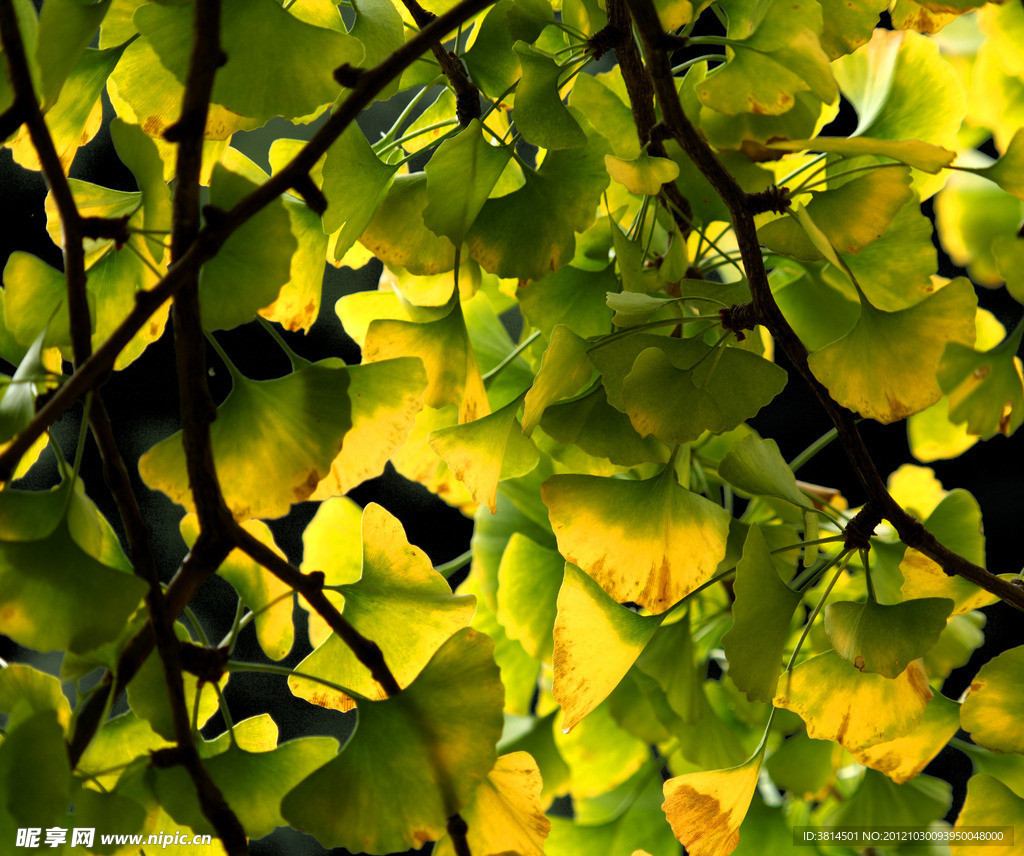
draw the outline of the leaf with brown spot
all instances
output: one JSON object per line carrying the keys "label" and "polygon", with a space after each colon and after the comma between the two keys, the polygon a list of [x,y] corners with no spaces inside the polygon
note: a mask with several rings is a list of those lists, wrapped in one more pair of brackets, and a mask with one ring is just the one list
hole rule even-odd
{"label": "leaf with brown spot", "polygon": [[1019,717],[1024,699],[1020,679],[1024,665],[1024,646],[1008,649],[992,659],[982,667],[974,678],[964,700],[961,711],[962,726],[969,732],[975,743],[997,752],[1013,752],[1024,753],[1024,735],[1019,724]]}

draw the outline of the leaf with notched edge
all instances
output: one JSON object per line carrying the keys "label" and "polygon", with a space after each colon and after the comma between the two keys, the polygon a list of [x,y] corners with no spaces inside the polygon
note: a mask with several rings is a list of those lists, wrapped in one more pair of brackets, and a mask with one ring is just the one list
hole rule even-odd
{"label": "leaf with notched edge", "polygon": [[1020,677],[1024,664],[1024,647],[1017,647],[1003,652],[984,665],[973,679],[961,709],[961,726],[969,732],[974,742],[995,752],[1013,752],[1024,753],[1024,736],[1019,726],[1019,714],[1024,697],[1020,682]]}

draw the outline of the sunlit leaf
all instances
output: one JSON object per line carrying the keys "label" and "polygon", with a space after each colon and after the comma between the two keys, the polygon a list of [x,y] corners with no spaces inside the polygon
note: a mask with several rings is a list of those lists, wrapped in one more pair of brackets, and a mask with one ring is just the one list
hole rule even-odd
{"label": "sunlit leaf", "polygon": [[835,779],[836,773],[834,758],[837,750],[835,745],[829,741],[817,740],[808,737],[806,731],[802,730],[789,738],[768,757],[765,766],[773,782],[779,787],[802,799],[821,799],[825,796],[824,792]]}
{"label": "sunlit leaf", "polygon": [[672,466],[664,469],[661,474],[649,480],[635,481],[578,475],[555,475],[541,487],[562,556],[588,573],[615,601],[636,602],[656,613],[664,611],[710,578],[725,553],[729,516],[722,508],[678,485]]}
{"label": "sunlit leaf", "polygon": [[783,458],[775,441],[770,439],[762,439],[754,434],[750,434],[732,447],[721,461],[718,468],[719,475],[735,487],[751,495],[779,497],[804,508],[814,507],[812,501],[798,488],[794,474]]}
{"label": "sunlit leaf", "polygon": [[[527,752],[515,752],[499,757],[494,767],[480,786],[472,803],[461,813],[469,829],[467,839],[471,852],[483,855],[513,852],[522,856],[543,856],[544,842],[551,825],[540,804],[542,782],[537,763]],[[439,856],[454,856],[456,851],[450,838],[445,837],[435,847],[433,853]]]}
{"label": "sunlit leaf", "polygon": [[514,117],[517,126],[527,141],[539,147],[552,150],[576,148],[586,144],[587,137],[580,125],[562,103],[559,95],[558,82],[563,70],[558,64],[554,56],[523,42],[518,42],[512,47],[519,58],[522,71],[522,77],[516,90]]}
{"label": "sunlit leaf", "polygon": [[641,151],[635,124],[626,98],[621,97],[624,87],[621,71],[616,68],[608,72],[592,75],[581,75],[575,79],[570,98],[570,105],[578,109],[608,142],[615,157],[628,161],[638,157]]}
{"label": "sunlit leaf", "polygon": [[833,153],[851,157],[862,155],[878,155],[933,174],[952,163],[956,153],[941,146],[912,139],[904,140],[877,139],[865,136],[846,137],[819,137],[803,140],[777,140],[767,144],[769,148],[790,152],[808,150]]}
{"label": "sunlit leaf", "polygon": [[594,370],[587,356],[588,343],[563,325],[556,325],[550,336],[550,341],[532,386],[525,396],[522,430],[528,437],[540,421],[546,409],[555,402],[575,395],[583,390],[593,378]]}
{"label": "sunlit leaf", "polygon": [[620,727],[613,718],[609,704],[601,704],[568,733],[556,726],[554,730],[555,745],[571,771],[569,790],[574,800],[594,798],[623,783],[640,770],[649,759],[649,748],[646,743]]}
{"label": "sunlit leaf", "polygon": [[837,741],[851,751],[864,748],[908,734],[921,723],[926,705],[933,695],[921,664],[913,661],[898,677],[891,679],[876,674],[862,673],[830,650],[798,665],[780,680],[779,690],[773,702],[778,707],[784,707],[800,715],[806,723],[809,737]]}
{"label": "sunlit leaf", "polygon": [[560,324],[566,326],[576,335],[586,337],[608,333],[611,329],[611,313],[606,304],[607,292],[619,286],[611,266],[594,271],[581,269],[574,266],[567,266],[537,282],[532,282],[519,289],[518,294],[521,310],[525,318],[550,341],[555,327]]}
{"label": "sunlit leaf", "polygon": [[75,68],[88,45],[92,40],[110,5],[110,0],[101,0],[95,3],[83,4],[74,0],[48,0],[40,10],[38,34],[36,40],[35,60],[39,70],[39,84],[42,91],[41,105],[45,110],[54,107],[69,76],[73,77]]}
{"label": "sunlit leaf", "polygon": [[722,642],[729,664],[728,674],[750,700],[767,701],[774,697],[784,650],[789,634],[793,613],[803,597],[784,583],[780,578],[760,529],[753,525],[748,532],[743,550],[743,556],[737,567],[734,586],[736,597],[733,607],[734,623]]}
{"label": "sunlit leaf", "polygon": [[495,746],[501,734],[503,689],[489,638],[473,630],[463,629],[443,644],[411,686],[395,697],[379,702],[360,702],[358,727],[336,758],[304,780],[284,797],[280,810],[286,821],[315,835],[326,847],[343,846],[355,852],[386,854],[421,845],[444,835],[446,819],[466,806],[497,759]]}
{"label": "sunlit leaf", "polygon": [[948,811],[951,801],[951,786],[947,782],[927,776],[920,776],[904,784],[897,784],[878,772],[870,769],[865,771],[864,776],[855,792],[828,815],[828,823],[839,825],[861,823],[878,827],[887,826],[926,826],[933,821],[938,820]]}
{"label": "sunlit leaf", "polygon": [[924,667],[932,680],[944,680],[955,669],[967,664],[974,652],[985,642],[985,636],[982,630],[986,623],[986,616],[981,611],[973,611],[965,614],[952,616],[936,644],[923,659]]}
{"label": "sunlit leaf", "polygon": [[939,399],[943,392],[935,376],[945,349],[951,342],[969,348],[975,337],[974,319],[977,299],[972,284],[965,278],[958,278],[924,301],[911,308],[891,313],[882,312],[862,298],[860,318],[853,330],[841,339],[811,354],[808,361],[810,368],[837,401],[857,413],[887,424],[924,409]]}
{"label": "sunlit leaf", "polygon": [[864,749],[853,751],[854,757],[861,763],[884,774],[899,785],[916,777],[960,729],[960,705],[938,693],[928,704],[922,720],[918,727],[906,735],[891,741],[885,741]]}
{"label": "sunlit leaf", "polygon": [[10,663],[0,671],[0,709],[8,715],[6,730],[10,731],[40,711],[53,711],[61,727],[66,730],[71,720],[71,707],[61,688],[60,681],[55,677],[22,663]]}
{"label": "sunlit leaf", "polygon": [[514,532],[502,556],[498,571],[497,616],[509,637],[518,641],[531,656],[549,663],[552,657],[553,633],[556,617],[556,602],[562,582],[565,563],[557,551],[540,545],[521,533]]}
{"label": "sunlit leaf", "polygon": [[1024,646],[1002,652],[982,667],[972,681],[961,708],[961,720],[963,728],[969,732],[975,743],[997,752],[1024,752],[1024,741],[1016,721],[1021,704],[1019,675],[1024,661]]}
{"label": "sunlit leaf", "polygon": [[[407,542],[401,523],[378,504],[370,504],[364,509],[362,521],[362,572],[357,581],[333,583],[332,589],[343,597],[343,615],[357,630],[379,646],[393,675],[402,688],[410,684],[442,643],[457,630],[470,622],[475,606],[475,597],[452,594],[449,584],[433,568],[423,551]],[[331,682],[369,699],[384,699],[383,690],[342,639],[332,634],[299,664],[297,670]],[[348,533],[334,525],[329,506],[345,501],[332,499],[307,527],[304,537],[307,550],[324,558],[315,568],[343,580],[351,568],[349,562],[332,574],[330,558],[335,551],[343,556]],[[342,710],[352,709],[352,697],[312,680],[292,676],[288,683],[293,693],[316,705]]]}
{"label": "sunlit leaf", "polygon": [[636,158],[630,159],[619,158],[612,155],[605,155],[605,164],[613,180],[621,184],[630,192],[640,195],[656,195],[660,192],[662,185],[673,181],[679,174],[679,166],[668,158],[654,157],[642,152]]}
{"label": "sunlit leaf", "polygon": [[132,761],[152,751],[173,745],[171,741],[157,734],[146,720],[129,711],[106,721],[89,744],[76,767],[85,775],[93,776],[104,788],[112,789],[123,771],[122,765],[126,766]]}
{"label": "sunlit leaf", "polygon": [[519,55],[512,49],[514,42],[521,40],[530,43],[536,40],[544,27],[551,19],[551,9],[546,2],[500,0],[486,12],[474,35],[473,40],[463,58],[475,84],[488,96],[495,99],[504,93],[521,77],[522,72]]}
{"label": "sunlit leaf", "polygon": [[[1024,799],[992,775],[980,774],[974,776],[968,781],[965,801],[955,824],[954,831],[982,827],[1012,827],[1014,832],[1024,823]],[[951,843],[952,856],[981,856],[990,852],[991,844],[983,843]],[[1012,848],[1004,850],[1009,856],[1018,856],[1024,852],[1024,842],[1015,836]]]}
{"label": "sunlit leaf", "polygon": [[558,594],[557,615],[554,624],[554,698],[563,708],[562,729],[570,730],[599,705],[615,687],[636,660],[661,624],[661,618],[654,616],[642,616],[616,603],[588,576],[571,564],[566,564],[564,580]]}
{"label": "sunlit leaf", "polygon": [[[280,378],[254,382],[232,369],[232,391],[218,409],[211,431],[213,453],[225,501],[237,519],[285,515],[292,504],[307,499],[328,473],[350,425],[349,372],[334,359],[306,366]],[[181,431],[153,446],[139,461],[139,472],[150,488],[159,489],[190,511],[194,508],[186,467]],[[252,432],[253,425],[261,426],[258,435]]]}

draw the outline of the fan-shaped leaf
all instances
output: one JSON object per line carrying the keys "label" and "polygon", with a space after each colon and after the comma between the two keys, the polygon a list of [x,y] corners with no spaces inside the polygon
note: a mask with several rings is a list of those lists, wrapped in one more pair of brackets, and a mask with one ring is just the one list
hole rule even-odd
{"label": "fan-shaped leaf", "polygon": [[[968,782],[966,797],[953,831],[982,827],[1011,827],[1014,833],[1024,822],[1024,800],[997,778],[984,774],[974,775]],[[952,856],[987,856],[991,844],[953,843],[951,847]],[[1017,856],[1024,851],[1024,843],[1015,837],[1012,849],[1007,850],[1008,856]]]}
{"label": "fan-shaped leaf", "polygon": [[516,90],[514,117],[517,126],[527,141],[539,147],[552,150],[576,148],[587,144],[587,136],[576,120],[561,102],[558,83],[563,70],[558,64],[555,57],[533,46],[519,41],[513,47],[521,65],[522,75]]}
{"label": "fan-shaped leaf", "polygon": [[1018,647],[1003,652],[984,665],[974,678],[963,702],[960,718],[963,728],[969,732],[975,743],[997,752],[1024,752],[1024,740],[1017,722],[1024,692],[1020,684],[1021,669],[1024,665],[1024,647]]}

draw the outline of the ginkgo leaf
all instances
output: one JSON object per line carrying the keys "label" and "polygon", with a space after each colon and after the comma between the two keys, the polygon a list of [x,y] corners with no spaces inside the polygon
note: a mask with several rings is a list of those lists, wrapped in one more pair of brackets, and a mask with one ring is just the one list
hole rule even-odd
{"label": "ginkgo leaf", "polygon": [[1024,325],[1018,325],[1017,329],[996,347],[984,352],[978,352],[964,344],[950,342],[943,354],[938,369],[938,382],[943,392],[949,396],[949,417],[953,423],[965,423],[968,432],[986,439],[999,433],[1009,436],[1024,422],[1024,383],[1016,354],[1024,329]]}
{"label": "ginkgo leaf", "polygon": [[854,51],[868,41],[878,21],[879,14],[887,7],[885,3],[877,0],[822,0],[823,28],[821,36],[821,46],[831,61]]}
{"label": "ginkgo leaf", "polygon": [[[1005,834],[1015,832],[1024,824],[1024,799],[997,778],[986,774],[977,774],[968,780],[966,797],[954,827],[954,832],[963,830],[970,836],[972,831],[980,828],[989,829],[996,828],[1007,829]],[[971,843],[968,836],[965,843],[955,841],[951,843],[951,856],[984,856],[991,851],[991,843]],[[1024,851],[1024,842],[1015,836],[1013,846],[1004,849],[1008,856],[1020,856]]]}
{"label": "ginkgo leaf", "polygon": [[[814,193],[806,208],[807,213],[824,233],[839,254],[857,253],[867,245],[881,237],[900,209],[913,198],[909,168],[896,167],[875,169],[852,178],[836,188]],[[801,226],[786,215],[761,227],[758,231],[758,239],[773,251],[800,259],[817,260],[821,255]]]}
{"label": "ginkgo leaf", "polygon": [[790,152],[809,150],[834,153],[850,157],[862,155],[876,155],[892,159],[911,167],[933,174],[950,165],[956,156],[954,152],[937,145],[912,139],[897,140],[879,139],[864,136],[846,137],[820,137],[802,140],[775,140],[767,143],[769,148]]}
{"label": "ginkgo leaf", "polygon": [[512,46],[519,59],[522,75],[515,93],[514,119],[517,127],[527,141],[539,147],[551,150],[568,149],[579,147],[587,144],[587,136],[576,120],[560,100],[558,82],[564,69],[558,65],[556,57],[521,41]]}
{"label": "ginkgo leaf", "polygon": [[509,637],[519,642],[532,657],[548,662],[552,660],[553,634],[557,610],[556,603],[563,578],[565,562],[555,550],[542,546],[519,532],[514,532],[502,556],[498,571],[497,617]]}
{"label": "ginkgo leaf", "polygon": [[47,826],[67,819],[67,811],[71,795],[72,783],[63,733],[55,712],[51,710],[43,710],[35,713],[6,734],[0,746],[0,787],[7,797],[0,808],[0,827],[13,835],[15,828],[28,827],[41,822]]}
{"label": "ginkgo leaf", "polygon": [[746,493],[757,496],[774,496],[805,508],[813,507],[811,500],[798,488],[794,474],[783,458],[775,441],[771,439],[763,439],[754,434],[749,434],[732,447],[722,459],[718,468],[719,476]]}
{"label": "ginkgo leaf", "polygon": [[742,558],[737,566],[734,586],[736,597],[733,607],[733,626],[721,641],[729,663],[728,674],[751,701],[768,701],[774,697],[793,614],[802,597],[781,580],[760,529],[751,525],[744,544]]}
{"label": "ginkgo leaf", "polygon": [[[236,113],[265,122],[276,115],[300,120],[337,99],[339,88],[330,71],[346,63],[357,67],[363,58],[363,47],[355,38],[301,21],[271,0],[226,0],[222,14],[220,41],[228,61],[219,69],[214,84],[212,101]],[[143,4],[133,19],[164,65],[181,81],[185,80],[192,47],[192,5]],[[321,61],[313,64],[304,61],[314,55]]]}
{"label": "ginkgo leaf", "polygon": [[532,282],[519,289],[518,296],[523,316],[551,342],[555,326],[564,325],[577,335],[584,338],[607,333],[611,331],[611,313],[606,303],[607,290],[619,288],[614,270],[610,265],[597,270],[585,270],[569,265],[537,282]]}
{"label": "ginkgo leaf", "polygon": [[[279,198],[246,222],[227,239],[217,254],[203,266],[200,277],[199,296],[203,325],[206,330],[229,329],[250,321],[260,309],[276,300],[282,287],[290,280],[291,257],[298,246],[291,231],[290,217]],[[219,164],[214,168],[210,186],[210,204],[226,210],[257,187],[253,181]]]}
{"label": "ginkgo leaf", "polygon": [[[288,823],[281,815],[281,798],[316,770],[337,756],[338,742],[333,737],[313,736],[288,741],[266,751],[253,751],[237,746],[231,746],[224,751],[204,759],[203,765],[250,837],[255,839],[270,834],[275,828]],[[198,833],[214,834],[215,830],[202,811],[185,769],[179,765],[156,771],[154,790],[164,808],[177,821],[190,827]]]}
{"label": "ginkgo leaf", "polygon": [[1005,651],[992,659],[981,668],[972,681],[963,701],[960,719],[963,728],[969,732],[974,742],[986,748],[999,752],[1024,752],[1024,739],[1016,722],[1022,699],[1019,677],[1024,661],[1024,646]]}
{"label": "ginkgo leaf", "polygon": [[61,688],[60,681],[55,677],[22,663],[10,663],[0,671],[0,709],[8,715],[6,730],[11,731],[22,722],[31,718],[35,713],[48,710],[54,712],[61,727],[66,730],[71,720],[71,707]]}
{"label": "ginkgo leaf", "polygon": [[772,703],[798,713],[807,725],[808,735],[816,739],[833,740],[852,751],[895,739],[911,732],[922,720],[926,704],[933,696],[920,662],[914,661],[893,680],[876,674],[862,673],[830,650],[798,665],[781,679],[778,692]]}
{"label": "ginkgo leaf", "polygon": [[729,515],[722,508],[678,485],[673,467],[666,467],[661,474],[649,480],[635,481],[579,475],[555,475],[542,485],[542,497],[550,512],[551,522],[562,556],[588,573],[616,602],[636,602],[655,613],[661,613],[709,579],[725,554]]}
{"label": "ginkgo leaf", "polygon": [[319,483],[309,499],[318,500],[347,494],[350,490],[367,480],[381,475],[387,462],[406,439],[423,405],[423,394],[427,384],[427,377],[421,361],[414,357],[400,357],[348,367],[352,427],[345,435],[340,452],[331,464],[330,472]]}
{"label": "ginkgo leaf", "polygon": [[947,598],[928,598],[909,600],[893,605],[882,605],[870,597],[866,603],[843,601],[831,603],[826,607],[824,623],[827,635],[837,653],[861,671],[880,674],[889,678],[895,678],[913,661],[923,657],[936,642],[953,607],[953,601]]}
{"label": "ginkgo leaf", "polygon": [[474,421],[437,430],[428,436],[429,445],[448,465],[457,478],[465,484],[475,502],[487,505],[493,513],[496,509],[497,487],[500,480],[520,477],[532,471],[539,461],[539,453],[531,440],[525,436],[516,415],[520,406],[520,398],[488,415]]}
{"label": "ginkgo leaf", "polygon": [[900,827],[913,826],[926,827],[931,823],[942,818],[950,807],[952,790],[949,783],[929,776],[920,776],[904,784],[897,784],[880,773],[868,768],[853,794],[841,803],[827,817],[828,823],[839,825],[862,823],[877,827]]}
{"label": "ginkgo leaf", "polygon": [[640,156],[641,148],[632,114],[628,104],[628,97],[622,97],[625,88],[620,69],[614,68],[609,71],[590,75],[582,75],[576,78],[569,99],[570,105],[579,110],[607,141],[615,157],[628,161]]}
{"label": "ginkgo leaf", "polygon": [[[457,246],[461,246],[469,230],[508,163],[512,153],[511,146],[493,146],[486,141],[479,120],[474,119],[467,128],[455,137],[442,143],[425,166],[427,205],[423,212],[423,223],[435,233],[447,237]],[[521,106],[521,87],[517,95],[517,109]]]}
{"label": "ginkgo leaf", "polygon": [[[217,572],[235,588],[244,604],[255,614],[256,636],[263,651],[270,660],[281,660],[291,651],[294,639],[293,606],[292,588],[236,547],[221,564]],[[241,523],[248,532],[284,558],[274,542],[273,536],[266,524],[255,519]],[[179,524],[183,540],[191,549],[199,535],[199,520],[195,515],[186,515]]]}
{"label": "ginkgo leaf", "polygon": [[679,167],[675,162],[667,158],[651,156],[642,151],[635,159],[625,159],[610,155],[605,155],[605,165],[613,180],[622,185],[633,194],[655,196],[660,192],[663,185],[674,181],[679,176]]}
{"label": "ginkgo leaf", "polygon": [[117,637],[145,595],[147,585],[130,572],[130,566],[118,547],[115,554],[89,546],[75,520],[73,509],[80,515],[99,515],[93,504],[85,496],[78,481],[67,480],[48,492],[33,492],[5,489],[0,495],[0,605],[4,634],[19,644],[39,651],[66,650],[83,653]]}
{"label": "ginkgo leaf", "polygon": [[665,348],[651,347],[638,354],[622,384],[622,399],[633,426],[642,437],[653,435],[667,443],[685,443],[698,439],[707,429],[717,434],[730,430],[755,415],[781,392],[787,380],[786,371],[750,351],[720,345],[713,349],[697,339],[666,339],[661,340],[671,345]]}
{"label": "ginkgo leaf", "polygon": [[459,423],[470,422],[489,414],[490,410],[477,359],[468,336],[462,307],[454,291],[445,314],[435,320],[422,323],[384,318],[370,322],[363,347],[363,360],[367,363],[405,356],[418,357],[425,366],[428,382],[422,398],[427,407],[440,408],[449,403],[459,405]]}
{"label": "ginkgo leaf", "polygon": [[96,32],[110,5],[110,0],[99,0],[86,4],[69,0],[59,0],[40,10],[35,50],[35,61],[38,67],[41,106],[48,114],[55,107],[64,86]]}
{"label": "ginkgo leaf", "polygon": [[923,718],[919,726],[905,736],[875,744],[870,747],[854,751],[853,755],[862,764],[883,773],[899,785],[915,778],[942,749],[960,728],[960,705],[938,693],[927,705]]}
{"label": "ginkgo leaf", "polygon": [[976,294],[970,281],[962,277],[954,280],[930,297],[915,306],[898,312],[888,313],[877,310],[862,296],[860,320],[847,335],[810,355],[808,362],[812,371],[839,403],[864,416],[888,424],[925,409],[943,395],[936,376],[945,348],[951,343],[970,347],[975,337]]}
{"label": "ginkgo leaf", "polygon": [[727,856],[736,848],[740,838],[739,830],[748,809],[756,787],[764,755],[764,743],[761,748],[744,763],[730,769],[686,774],[668,779],[664,785],[665,802],[662,807],[676,837],[692,856]]}
{"label": "ginkgo leaf", "polygon": [[1024,200],[1024,128],[1016,132],[1002,156],[990,166],[983,168],[969,170],[995,183],[1004,190],[1019,199]]}
{"label": "ginkgo leaf", "polygon": [[16,343],[28,348],[45,329],[45,335],[41,343],[42,348],[71,346],[67,306],[67,287],[62,273],[35,256],[15,250],[9,257],[3,271],[5,322]]}
{"label": "ginkgo leaf", "polygon": [[475,84],[488,96],[495,99],[507,92],[521,76],[522,72],[518,54],[512,49],[516,41],[534,42],[551,19],[552,9],[546,3],[520,0],[501,0],[486,11],[463,58]]}
{"label": "ginkgo leaf", "polygon": [[736,21],[730,16],[728,32],[733,55],[695,88],[700,102],[719,112],[731,115],[747,112],[774,115],[785,113],[793,107],[795,93],[809,90],[826,103],[834,101],[838,91],[819,39],[821,28],[821,6],[812,0],[792,3],[776,0],[763,6],[744,8]]}
{"label": "ginkgo leaf", "polygon": [[459,409],[454,405],[448,405],[443,408],[437,409],[426,407],[417,414],[413,427],[406,441],[390,458],[391,464],[399,474],[412,481],[420,484],[447,504],[461,510],[464,515],[471,516],[476,512],[478,506],[463,483],[458,480],[445,463],[436,455],[427,442],[430,432],[459,423]]}
{"label": "ginkgo leaf", "polygon": [[96,734],[81,757],[76,768],[110,791],[116,785],[124,768],[134,760],[153,751],[173,745],[173,742],[157,734],[146,720],[129,711],[106,721]]}
{"label": "ginkgo leaf", "polygon": [[554,697],[563,710],[561,727],[567,731],[573,728],[597,707],[612,691],[637,659],[660,625],[662,619],[657,616],[642,616],[616,603],[588,575],[567,562],[557,604],[557,616],[554,623]]}
{"label": "ginkgo leaf", "polygon": [[646,743],[619,726],[612,715],[610,705],[606,703],[600,705],[567,734],[564,728],[554,727],[555,745],[571,772],[569,792],[575,801],[595,798],[631,778],[650,760],[649,749]]}
{"label": "ginkgo leaf", "polygon": [[555,402],[575,395],[588,386],[594,375],[594,369],[587,356],[588,342],[563,325],[556,325],[550,335],[550,341],[532,385],[525,395],[522,431],[526,436],[530,436],[542,417],[547,407]]}
{"label": "ginkgo leaf", "polygon": [[789,738],[768,757],[765,766],[773,782],[779,787],[798,797],[808,800],[824,799],[824,792],[836,778],[836,766],[834,762],[837,748],[831,741],[815,740],[808,737],[806,731],[802,730]]}
{"label": "ginkgo leaf", "polygon": [[[636,292],[608,292],[606,303],[615,313],[612,320],[614,325],[621,328],[633,327],[646,323],[662,311],[677,306],[679,302],[678,298],[663,297],[658,295]],[[680,282],[680,288],[685,288],[686,282]]]}
{"label": "ginkgo leaf", "polygon": [[[400,694],[380,702],[360,701],[357,728],[337,757],[305,779],[284,797],[280,812],[290,824],[314,834],[323,845],[374,854],[393,853],[439,839],[445,832],[447,818],[467,805],[497,759],[495,746],[501,734],[503,689],[493,657],[493,645],[486,635],[467,628],[456,633],[441,646],[414,682]],[[411,625],[403,620],[403,630]]]}
{"label": "ginkgo leaf", "polygon": [[585,146],[549,152],[538,170],[524,169],[524,186],[500,197],[488,199],[466,236],[472,257],[486,270],[499,276],[521,279],[540,279],[550,271],[556,271],[571,260],[575,249],[575,233],[584,231],[595,222],[598,202],[610,179],[602,161],[608,145],[597,133],[591,133]]}
{"label": "ginkgo leaf", "polygon": [[[477,600],[472,596],[452,595],[451,588],[420,549],[408,543],[401,523],[380,506],[372,503],[362,511],[362,573],[357,581],[334,584],[330,589],[344,597],[343,617],[365,636],[376,642],[400,687],[410,685],[443,641],[471,620]],[[297,671],[330,681],[368,699],[384,699],[384,691],[343,640],[332,634],[297,666]],[[288,683],[293,693],[314,704],[343,711],[353,708],[352,697],[313,680],[293,676]],[[307,547],[326,557],[344,545],[346,532],[335,528],[330,515],[318,516],[309,525],[303,537]],[[319,564],[317,568],[330,573],[330,565]]]}
{"label": "ginkgo leaf", "polygon": [[[302,368],[282,377],[263,381],[252,381],[232,368],[232,391],[217,410],[217,417],[210,430],[214,459],[225,501],[236,518],[277,517],[287,513],[293,503],[309,499],[319,483],[328,473],[351,423],[349,397],[349,374],[339,360],[326,360]],[[166,494],[190,511],[194,509],[180,431],[156,444],[139,459],[139,471],[145,484]]]}
{"label": "ginkgo leaf", "polygon": [[[487,856],[512,852],[522,856],[544,856],[544,841],[552,825],[540,804],[542,782],[537,763],[527,752],[516,752],[500,756],[494,767],[480,786],[472,802],[461,814],[469,829],[467,840],[472,853]],[[449,836],[436,843],[433,853],[437,856],[454,856],[456,850]]]}
{"label": "ginkgo leaf", "polygon": [[36,402],[40,395],[53,387],[57,376],[45,363],[54,364],[52,354],[56,354],[56,363],[60,363],[59,352],[53,351],[44,356],[43,347],[47,332],[44,327],[19,363],[14,375],[8,379],[0,394],[0,443],[7,443],[30,424],[36,413]]}

